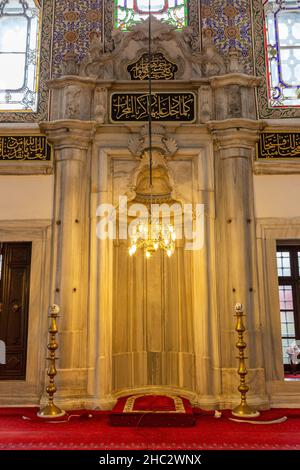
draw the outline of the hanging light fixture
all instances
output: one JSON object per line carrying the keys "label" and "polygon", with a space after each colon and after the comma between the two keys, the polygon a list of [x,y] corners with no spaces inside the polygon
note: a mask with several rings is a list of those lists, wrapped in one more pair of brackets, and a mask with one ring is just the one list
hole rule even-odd
{"label": "hanging light fixture", "polygon": [[153,177],[152,172],[153,168],[152,147],[152,73],[151,69],[152,59],[151,36],[151,0],[149,0],[149,30],[148,53],[148,98],[149,102],[148,107],[149,111],[148,116],[149,155],[149,173],[150,195],[150,204],[147,205],[150,213],[146,220],[134,225],[130,237],[129,255],[132,256],[140,249],[142,249],[147,259],[151,258],[154,253],[159,250],[166,252],[167,256],[171,257],[175,250],[176,234],[174,226],[170,223],[165,223],[163,218],[154,219],[152,214],[153,190]]}
{"label": "hanging light fixture", "polygon": [[151,258],[154,252],[158,251],[159,249],[164,250],[170,258],[174,252],[175,248],[176,235],[175,230],[172,224],[168,224],[164,225],[161,221],[152,221],[150,216],[150,221],[144,222],[146,223],[141,222],[136,226],[135,226],[131,235],[131,243],[129,249],[129,255],[131,256],[135,254],[139,248],[144,250],[146,258]]}

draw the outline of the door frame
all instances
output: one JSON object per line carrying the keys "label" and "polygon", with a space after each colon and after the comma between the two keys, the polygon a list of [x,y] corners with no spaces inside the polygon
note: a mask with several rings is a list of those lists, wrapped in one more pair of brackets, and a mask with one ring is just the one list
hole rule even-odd
{"label": "door frame", "polygon": [[26,376],[25,380],[0,380],[0,405],[38,405],[41,396],[45,380],[47,335],[49,296],[50,274],[51,220],[46,219],[44,220],[28,220],[0,221],[0,242],[32,242],[32,246],[29,301],[28,322],[27,358],[26,362]]}
{"label": "door frame", "polygon": [[[0,380],[23,380],[26,376],[27,343],[28,337],[28,324],[29,304],[30,282],[31,252],[32,254],[32,242],[0,242],[3,259],[1,268],[2,274],[0,282],[0,293],[2,305],[1,312],[1,317],[3,314],[3,321],[8,320],[11,313],[8,302],[11,295],[15,298],[22,297],[21,312],[19,304],[15,313],[17,313],[16,317],[19,318],[21,333],[18,345],[10,346],[6,343],[6,354],[21,354],[21,360],[19,370],[5,369],[2,374],[2,368],[0,365]],[[11,281],[13,278],[13,273],[20,270],[22,268],[22,284],[17,292],[11,290]],[[12,253],[19,249],[26,251],[26,263],[15,260]],[[8,338],[0,335],[5,344]]]}

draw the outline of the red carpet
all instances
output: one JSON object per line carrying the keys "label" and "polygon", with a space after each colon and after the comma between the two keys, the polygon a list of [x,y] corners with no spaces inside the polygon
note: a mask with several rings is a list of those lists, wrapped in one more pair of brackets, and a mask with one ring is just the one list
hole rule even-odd
{"label": "red carpet", "polygon": [[164,426],[192,426],[196,423],[193,413],[193,409],[190,404],[189,400],[182,397],[171,395],[163,395],[143,394],[141,395],[134,395],[120,398],[111,413],[110,418],[110,424],[117,426],[153,426],[157,427]]}
{"label": "red carpet", "polygon": [[[258,425],[232,422],[228,418],[232,414],[228,411],[223,412],[221,418],[217,419],[213,417],[213,412],[207,412],[197,409],[195,415],[197,424],[193,427],[154,427],[116,427],[109,424],[110,413],[97,411],[82,411],[69,413],[69,421],[61,423],[46,422],[36,417],[37,409],[29,408],[7,408],[0,410],[0,450],[59,449],[64,450],[68,449],[131,450],[135,449],[150,450],[168,449],[177,450],[275,450],[300,450],[300,409],[275,409],[263,412],[258,419],[267,421],[287,416],[287,421],[279,424],[265,424]],[[24,420],[21,416],[25,416],[32,419]]]}
{"label": "red carpet", "polygon": [[295,379],[296,379],[300,380],[300,373],[295,374],[297,375],[293,374],[285,373],[284,376],[284,378]]}

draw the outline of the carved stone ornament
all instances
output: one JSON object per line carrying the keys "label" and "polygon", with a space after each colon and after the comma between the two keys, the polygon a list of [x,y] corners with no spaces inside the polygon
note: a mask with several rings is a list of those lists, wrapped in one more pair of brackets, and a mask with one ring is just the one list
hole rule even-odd
{"label": "carved stone ornament", "polygon": [[202,76],[209,77],[218,75],[222,75],[226,73],[226,67],[224,58],[219,54],[215,46],[210,38],[206,38],[203,43],[202,53],[193,54],[198,56],[201,63]]}
{"label": "carved stone ornament", "polygon": [[109,80],[114,78],[113,65],[113,59],[117,57],[110,53],[105,53],[103,43],[100,37],[95,36],[92,40],[90,44],[89,50],[87,56],[83,60],[80,67],[80,75],[105,80]]}
{"label": "carved stone ornament", "polygon": [[[200,0],[188,0],[188,6],[189,28],[185,28],[189,30],[189,42],[190,46],[193,51],[199,51],[201,48],[201,39],[199,34],[200,30]],[[103,32],[104,41],[105,45],[105,51],[112,51],[114,48],[114,42],[112,36],[114,30],[115,14],[115,5],[114,1],[110,0],[102,0],[102,3],[104,3]]]}
{"label": "carved stone ornament", "polygon": [[66,117],[70,119],[74,119],[78,118],[79,113],[80,109],[80,102],[81,88],[78,86],[73,85],[65,88],[65,109]]}
{"label": "carved stone ornament", "polygon": [[245,60],[242,55],[241,52],[235,49],[231,48],[228,53],[228,61],[227,66],[228,72],[233,73],[242,73],[244,72],[246,67]]}
{"label": "carved stone ornament", "polygon": [[[173,139],[169,138],[166,134],[166,130],[163,126],[156,124],[152,124],[152,130],[151,134],[152,138],[152,142],[151,142],[153,149],[159,150],[163,155],[170,157],[174,156],[178,149],[177,142]],[[141,130],[139,136],[136,136],[130,139],[128,146],[129,150],[134,156],[141,157],[144,153],[144,152],[150,148],[149,135],[149,128],[147,123]]]}
{"label": "carved stone ornament", "polygon": [[[226,65],[223,57],[219,54],[211,40],[206,39],[203,45],[202,52],[198,52],[192,49],[191,44],[191,37],[192,31],[189,27],[181,32],[176,31],[173,27],[154,18],[151,19],[152,31],[152,52],[154,55],[160,53],[177,66],[178,70],[175,74],[175,79],[186,80],[197,79],[201,77],[209,77],[226,73]],[[114,44],[114,49],[110,52],[105,52],[101,39],[96,37],[92,40],[88,54],[82,62],[80,69],[80,75],[103,80],[130,80],[131,78],[127,66],[148,53],[148,49],[149,19],[135,25],[131,32],[114,31],[112,36]]]}
{"label": "carved stone ornament", "polygon": [[183,204],[186,202],[184,197],[177,188],[175,177],[171,169],[166,160],[166,157],[157,148],[152,153],[152,161],[153,185],[152,190],[149,184],[149,152],[145,151],[136,167],[130,176],[129,181],[128,190],[126,193],[128,200],[143,203],[149,202],[151,194],[151,200],[154,204],[169,203],[177,201]]}
{"label": "carved stone ornament", "polygon": [[100,124],[104,124],[107,113],[107,89],[104,87],[98,87],[95,89],[94,98],[94,117],[97,123]]}
{"label": "carved stone ornament", "polygon": [[77,56],[74,51],[69,51],[64,55],[63,62],[62,61],[60,68],[63,76],[64,75],[78,75],[79,71],[79,65],[77,61]]}

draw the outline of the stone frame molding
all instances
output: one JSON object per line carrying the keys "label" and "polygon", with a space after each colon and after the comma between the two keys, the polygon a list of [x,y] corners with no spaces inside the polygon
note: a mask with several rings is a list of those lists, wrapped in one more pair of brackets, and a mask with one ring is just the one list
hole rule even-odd
{"label": "stone frame molding", "polygon": [[0,381],[0,405],[5,406],[13,405],[20,403],[25,406],[38,404],[44,387],[44,379],[45,375],[48,317],[50,270],[50,253],[51,221],[46,219],[44,220],[16,220],[12,221],[4,220],[0,220],[0,242],[12,242],[25,241],[32,242],[32,248],[30,282],[28,330],[26,376],[26,380],[6,380]]}
{"label": "stone frame molding", "polygon": [[276,261],[276,241],[300,239],[300,217],[293,218],[265,218],[257,219],[256,232],[257,239],[258,267],[258,273],[259,283],[261,287],[259,291],[259,298],[262,326],[262,332],[269,332],[269,334],[264,333],[263,342],[263,349],[265,368],[267,390],[270,400],[270,406],[281,407],[297,407],[299,402],[300,382],[294,381],[290,382],[284,381],[284,373],[282,361],[282,352],[280,322],[280,310],[278,290],[278,281]]}

